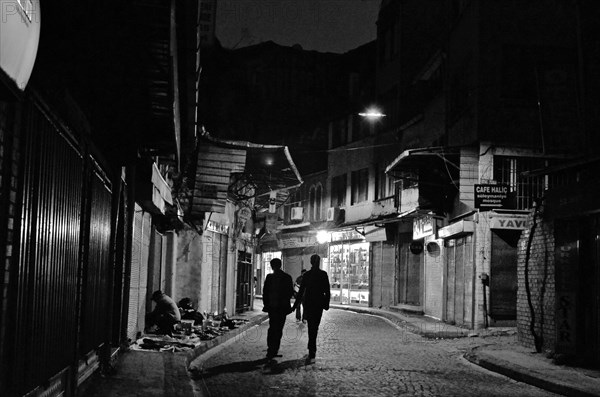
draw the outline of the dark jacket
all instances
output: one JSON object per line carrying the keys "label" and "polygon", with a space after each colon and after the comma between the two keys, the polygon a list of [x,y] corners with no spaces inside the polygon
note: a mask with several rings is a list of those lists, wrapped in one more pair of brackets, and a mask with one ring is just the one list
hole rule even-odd
{"label": "dark jacket", "polygon": [[293,281],[291,276],[281,270],[277,270],[272,273],[267,275],[265,281],[263,291],[263,299],[264,311],[268,312],[274,310],[289,311],[290,307],[290,300],[294,294]]}
{"label": "dark jacket", "polygon": [[319,268],[312,268],[303,275],[302,283],[298,295],[301,298],[306,310],[315,309],[321,309],[328,310],[329,308],[330,294],[330,286],[327,273]]}

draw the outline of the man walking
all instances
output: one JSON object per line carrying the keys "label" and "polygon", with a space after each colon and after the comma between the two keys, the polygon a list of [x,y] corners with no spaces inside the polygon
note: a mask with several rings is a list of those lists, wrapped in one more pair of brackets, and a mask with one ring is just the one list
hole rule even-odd
{"label": "man walking", "polygon": [[[299,295],[299,290],[300,286],[302,282],[303,275],[305,274],[306,270],[307,269],[302,269],[301,272],[300,276],[297,277],[295,283],[294,287],[299,289],[298,290],[296,293],[296,300],[300,300],[301,303],[302,301],[302,296]],[[294,305],[297,306],[295,315],[296,317],[296,321],[298,322],[303,321],[301,322],[306,323],[305,316],[304,316],[300,314],[304,314],[304,310],[301,311],[301,306],[303,305],[299,304],[301,305]]]}
{"label": "man walking", "polygon": [[273,273],[267,275],[265,281],[263,291],[263,310],[269,314],[269,327],[267,337],[267,359],[270,360],[277,356],[279,349],[285,323],[286,317],[290,312],[290,300],[294,294],[292,277],[281,270],[282,263],[280,259],[274,257],[270,262]]}
{"label": "man walking", "polygon": [[311,269],[304,274],[298,295],[301,299],[296,299],[293,310],[302,302],[304,307],[304,316],[307,321],[308,329],[308,348],[309,354],[308,358],[312,360],[316,357],[316,341],[323,310],[329,310],[330,292],[330,286],[327,273],[319,268],[321,257],[315,254],[311,256],[310,260],[311,264]]}

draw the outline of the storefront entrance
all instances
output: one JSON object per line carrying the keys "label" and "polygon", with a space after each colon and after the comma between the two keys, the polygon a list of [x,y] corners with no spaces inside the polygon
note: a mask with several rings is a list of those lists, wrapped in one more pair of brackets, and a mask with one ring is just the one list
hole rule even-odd
{"label": "storefront entrance", "polygon": [[331,303],[337,303],[355,305],[368,305],[369,301],[369,249],[370,243],[364,242],[338,242],[330,245],[329,254],[329,272],[331,287]]}
{"label": "storefront entrance", "polygon": [[489,315],[493,321],[516,320],[517,292],[517,245],[521,232],[516,230],[492,230],[492,249],[490,269],[490,290]]}
{"label": "storefront entrance", "polygon": [[398,284],[398,303],[404,305],[421,306],[422,277],[422,273],[424,257],[422,250],[422,242],[420,251],[410,250],[411,243],[403,243],[399,245],[398,268],[398,272],[397,276]]}
{"label": "storefront entrance", "polygon": [[468,327],[472,327],[473,321],[473,242],[472,234],[458,239],[452,239],[446,240],[446,263],[445,286],[445,301],[444,320],[450,323]]}
{"label": "storefront entrance", "polygon": [[252,290],[251,287],[253,282],[252,259],[252,254],[246,252],[240,251],[238,252],[237,273],[236,304],[236,313],[244,312],[251,309]]}

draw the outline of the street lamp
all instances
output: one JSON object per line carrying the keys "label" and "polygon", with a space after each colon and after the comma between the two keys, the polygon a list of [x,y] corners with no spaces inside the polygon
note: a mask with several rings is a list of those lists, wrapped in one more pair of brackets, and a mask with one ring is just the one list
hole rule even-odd
{"label": "street lamp", "polygon": [[359,116],[364,117],[370,120],[375,120],[380,119],[387,116],[383,113],[379,109],[375,107],[372,107],[367,109],[363,112],[358,113]]}
{"label": "street lamp", "polygon": [[327,231],[321,230],[320,232],[319,230],[316,236],[316,239],[319,244],[323,244],[329,241],[329,234]]}

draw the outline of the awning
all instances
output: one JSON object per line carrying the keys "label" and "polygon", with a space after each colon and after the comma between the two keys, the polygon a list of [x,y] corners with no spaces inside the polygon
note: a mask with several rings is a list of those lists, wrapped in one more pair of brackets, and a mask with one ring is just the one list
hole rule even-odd
{"label": "awning", "polygon": [[269,207],[269,202],[274,200],[276,205],[284,202],[289,194],[287,190],[302,185],[302,179],[296,167],[286,146],[256,144],[244,141],[221,140],[211,137],[208,133],[204,133],[199,140],[196,151],[197,156],[193,187],[190,196],[188,215],[194,218],[200,216],[205,212],[224,212],[225,204],[228,197],[236,201],[241,202],[254,199],[254,206],[259,209]]}
{"label": "awning", "polygon": [[429,147],[425,148],[421,148],[405,150],[388,165],[385,172],[389,173],[396,170],[405,169],[418,169],[418,168],[431,166],[431,160],[439,158],[449,166],[460,169],[459,165],[454,162],[458,159],[455,157],[459,154],[458,149],[445,147]]}

